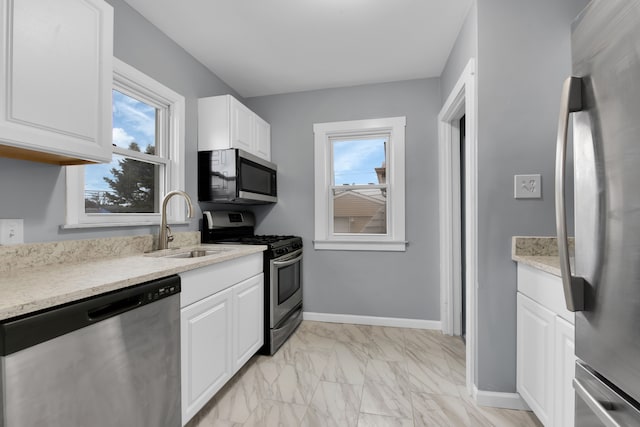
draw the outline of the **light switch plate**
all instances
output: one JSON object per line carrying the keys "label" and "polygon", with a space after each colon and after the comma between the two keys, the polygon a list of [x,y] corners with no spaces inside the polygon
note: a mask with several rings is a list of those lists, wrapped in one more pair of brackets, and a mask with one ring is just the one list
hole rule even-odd
{"label": "light switch plate", "polygon": [[0,219],[0,245],[20,244],[24,243],[23,226],[23,219]]}
{"label": "light switch plate", "polygon": [[516,199],[531,198],[541,198],[541,174],[530,174],[528,175],[514,175],[514,196]]}

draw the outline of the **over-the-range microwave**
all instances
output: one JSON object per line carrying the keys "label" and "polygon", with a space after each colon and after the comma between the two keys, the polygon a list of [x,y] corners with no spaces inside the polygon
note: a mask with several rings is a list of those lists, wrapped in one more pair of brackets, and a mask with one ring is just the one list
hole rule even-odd
{"label": "over-the-range microwave", "polygon": [[198,151],[198,201],[205,202],[241,204],[264,204],[277,202],[277,166],[273,163],[267,161],[240,149],[222,149],[222,150]]}

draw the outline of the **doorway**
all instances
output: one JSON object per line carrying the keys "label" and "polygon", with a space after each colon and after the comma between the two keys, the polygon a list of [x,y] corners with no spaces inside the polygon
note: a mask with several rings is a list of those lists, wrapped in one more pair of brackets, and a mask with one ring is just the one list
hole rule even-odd
{"label": "doorway", "polygon": [[466,176],[466,163],[465,154],[466,150],[465,143],[466,136],[465,121],[465,114],[459,120],[459,142],[460,146],[459,151],[460,155],[459,166],[459,172],[460,192],[459,196],[460,210],[460,288],[461,298],[460,329],[460,335],[462,340],[466,345],[466,208],[465,204],[466,192],[465,188]]}
{"label": "doorway", "polygon": [[477,141],[476,130],[477,114],[475,72],[475,60],[471,58],[444,104],[438,117],[439,127],[439,151],[440,255],[441,322],[443,333],[463,337],[466,348],[466,384],[468,393],[472,394],[476,375],[475,366],[477,354],[477,181]]}

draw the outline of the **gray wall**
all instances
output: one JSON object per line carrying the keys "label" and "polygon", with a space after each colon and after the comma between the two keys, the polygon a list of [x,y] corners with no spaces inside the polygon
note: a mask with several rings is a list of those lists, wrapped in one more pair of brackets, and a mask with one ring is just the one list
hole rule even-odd
{"label": "gray wall", "polygon": [[[478,209],[478,240],[479,254],[478,267],[478,350],[477,385],[480,390],[515,392],[516,338],[516,265],[510,258],[511,235],[555,235],[553,175],[555,155],[555,141],[560,89],[563,81],[570,73],[570,23],[586,4],[588,0],[541,0],[532,2],[505,0],[479,0],[478,5]],[[517,173],[542,173],[542,200],[514,200],[513,195],[513,176]]]}
{"label": "gray wall", "polygon": [[[304,289],[305,311],[328,313],[439,320],[438,194],[437,132],[436,117],[440,107],[439,79],[419,80],[250,98],[246,99],[248,105],[272,125],[272,159],[278,164],[279,182],[279,202],[274,206],[258,209],[259,232],[302,235],[305,244]],[[406,116],[406,234],[410,243],[406,252],[318,251],[313,249],[314,188],[313,123],[386,117]]]}
{"label": "gray wall", "polygon": [[442,102],[444,103],[455,85],[468,62],[470,58],[477,58],[478,31],[477,20],[477,3],[475,0],[472,4],[448,58],[440,78],[441,80],[441,88]]}
{"label": "gray wall", "polygon": [[[186,97],[186,190],[195,198],[197,194],[196,171],[197,132],[196,123],[197,118],[196,99],[200,97],[229,93],[238,94],[177,45],[122,0],[107,0],[115,8],[115,36],[114,55]],[[157,233],[157,227],[129,227],[117,229],[59,230],[59,226],[64,223],[66,190],[64,168],[31,162],[0,158],[0,218],[23,218],[25,227],[25,242],[36,242],[69,239],[106,237],[118,235]],[[190,226],[176,226],[177,231],[198,230],[198,219],[192,221]]]}

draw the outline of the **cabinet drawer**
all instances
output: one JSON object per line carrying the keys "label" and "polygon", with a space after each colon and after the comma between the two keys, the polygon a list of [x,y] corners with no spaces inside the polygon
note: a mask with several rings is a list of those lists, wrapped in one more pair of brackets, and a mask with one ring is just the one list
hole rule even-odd
{"label": "cabinet drawer", "polygon": [[185,307],[195,302],[228,288],[233,285],[263,272],[263,253],[256,253],[250,255],[223,262],[221,263],[199,268],[179,274],[181,278],[182,287],[181,296],[181,307]]}
{"label": "cabinet drawer", "polygon": [[527,265],[518,264],[517,271],[517,277],[518,291],[554,312],[572,324],[575,324],[575,314],[567,310],[561,278]]}

